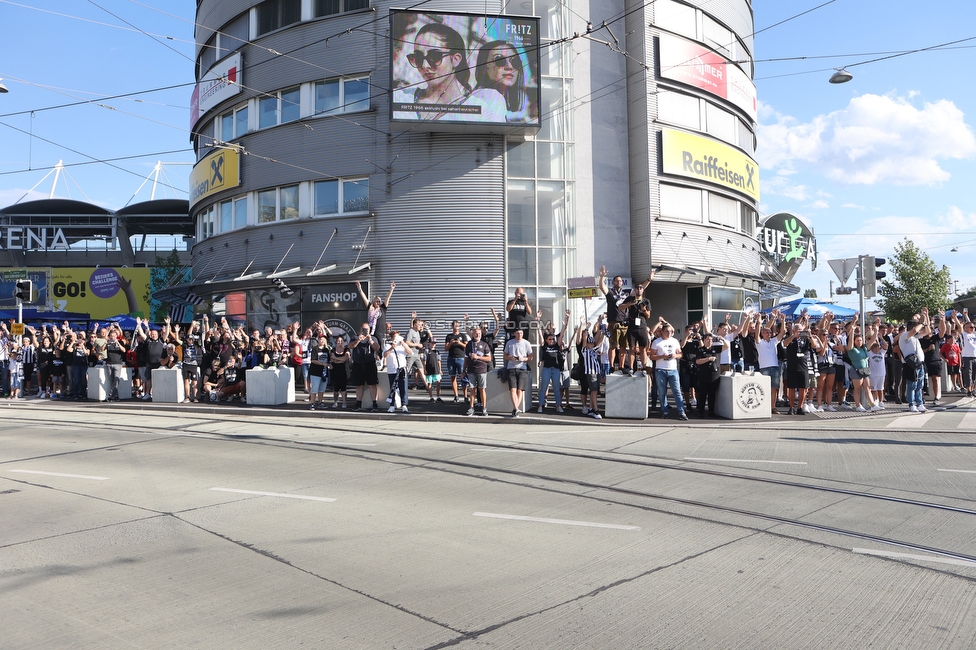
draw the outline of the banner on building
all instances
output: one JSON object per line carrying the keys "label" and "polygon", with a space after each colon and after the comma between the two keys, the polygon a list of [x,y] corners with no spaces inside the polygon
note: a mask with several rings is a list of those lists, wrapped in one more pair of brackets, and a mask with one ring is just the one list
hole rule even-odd
{"label": "banner on building", "polygon": [[499,127],[540,127],[540,19],[535,17],[422,12],[405,10],[391,10],[391,68],[393,95],[391,106],[391,122],[407,122],[413,129],[444,130],[447,125],[466,125],[466,132],[497,132]]}
{"label": "banner on building", "polygon": [[240,153],[234,149],[218,149],[197,162],[191,171],[189,180],[190,190],[189,206],[192,211],[195,204],[209,196],[225,190],[240,186]]}
{"label": "banner on building", "polygon": [[[36,299],[30,306],[45,311],[61,311],[87,313],[95,320],[121,314],[149,315],[149,307],[147,301],[151,270],[147,268],[126,268],[96,267],[92,268],[27,268],[28,277],[33,282]],[[9,307],[15,304],[13,297],[15,280],[0,279],[0,307]]]}
{"label": "banner on building", "polygon": [[759,172],[758,164],[751,158],[736,148],[708,138],[670,129],[662,129],[662,172],[666,174],[683,177],[724,187],[744,194],[759,203],[760,197]]}
{"label": "banner on building", "polygon": [[699,44],[663,32],[659,37],[659,47],[660,73],[662,77],[692,86],[726,100],[743,110],[753,122],[757,122],[757,94],[755,85],[748,75],[735,64],[719,54]]}

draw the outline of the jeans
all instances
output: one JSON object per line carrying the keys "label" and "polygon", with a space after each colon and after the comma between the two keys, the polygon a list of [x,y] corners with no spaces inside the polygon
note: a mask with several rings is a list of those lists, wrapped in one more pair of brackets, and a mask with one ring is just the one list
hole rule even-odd
{"label": "jeans", "polygon": [[961,371],[964,387],[968,390],[972,388],[974,380],[976,380],[974,376],[974,370],[976,370],[976,357],[962,357],[961,362]]}
{"label": "jeans", "polygon": [[82,399],[87,398],[87,377],[88,365],[71,365],[71,371],[72,393],[75,398]]}
{"label": "jeans", "polygon": [[404,371],[401,369],[396,373],[388,373],[388,377],[390,388],[390,403],[395,405],[395,400],[394,393],[399,392],[401,399],[401,405],[405,408],[408,404],[408,396],[407,391],[406,376]]}
{"label": "jeans", "polygon": [[680,388],[678,370],[665,370],[658,368],[656,372],[658,401],[660,402],[662,415],[667,416],[669,409],[667,398],[667,388],[670,387],[679,413],[685,413],[685,407]]}
{"label": "jeans", "polygon": [[923,405],[923,400],[922,391],[924,380],[924,368],[920,368],[914,371],[915,376],[915,380],[909,380],[906,373],[906,399],[909,405],[918,407]]}
{"label": "jeans", "polygon": [[544,406],[550,382],[552,384],[555,396],[555,402],[557,406],[561,406],[561,369],[557,367],[542,367],[541,372],[540,385],[538,395],[539,407]]}

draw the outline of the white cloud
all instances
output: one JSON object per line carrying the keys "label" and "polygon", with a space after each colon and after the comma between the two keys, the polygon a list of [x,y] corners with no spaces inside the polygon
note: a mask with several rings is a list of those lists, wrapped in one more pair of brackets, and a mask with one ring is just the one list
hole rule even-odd
{"label": "white cloud", "polygon": [[793,173],[802,167],[820,171],[830,179],[847,184],[873,185],[883,183],[898,185],[935,185],[945,182],[951,176],[939,164],[939,160],[971,158],[976,154],[976,136],[965,122],[963,113],[952,101],[942,100],[917,107],[904,98],[866,94],[855,98],[842,110],[818,116],[806,124],[764,106],[758,132],[759,147],[756,155],[768,178],[769,171]]}
{"label": "white cloud", "polygon": [[0,207],[6,207],[15,204],[15,202],[20,203],[44,199],[48,199],[48,193],[32,190],[29,191],[25,189],[11,188],[13,189],[0,189]]}
{"label": "white cloud", "polygon": [[829,205],[826,201],[822,200],[818,200],[804,207],[806,207],[815,210],[824,210],[829,209]]}

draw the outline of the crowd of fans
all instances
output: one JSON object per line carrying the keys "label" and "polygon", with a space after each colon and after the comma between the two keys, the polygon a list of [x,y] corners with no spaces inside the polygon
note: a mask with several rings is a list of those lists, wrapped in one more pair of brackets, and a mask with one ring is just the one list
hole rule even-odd
{"label": "crowd of fans", "polygon": [[[487,380],[492,371],[508,384],[513,418],[529,407],[545,413],[550,398],[557,414],[573,409],[572,382],[579,384],[577,405],[585,416],[602,419],[597,398],[608,374],[647,374],[652,381],[651,407],[669,418],[672,400],[677,419],[685,419],[694,407],[699,417],[714,417],[720,377],[725,373],[755,371],[771,377],[773,413],[796,415],[847,408],[862,412],[883,410],[885,402],[907,403],[911,412],[925,412],[925,391],[933,404],[940,404],[943,368],[948,372],[951,389],[972,395],[976,378],[976,332],[967,312],[931,316],[925,309],[901,326],[875,318],[861,332],[856,318],[842,323],[829,313],[817,322],[804,313],[792,323],[779,312],[746,314],[739,325],[728,316],[713,327],[705,320],[685,326],[682,334],[661,317],[652,320],[647,288],[655,274],[627,292],[619,275],[608,282],[604,267],[599,282],[609,307],[595,322],[582,318],[571,326],[569,310],[560,323],[544,319],[519,287],[506,306],[505,321],[492,309],[492,320],[475,323],[466,314],[440,342],[414,311],[408,329],[397,330],[385,317],[396,283],[385,297],[369,298],[359,289],[367,315],[357,334],[347,337],[319,321],[303,328],[297,321],[281,329],[247,330],[222,318],[211,323],[207,316],[186,326],[165,321],[159,328],[140,318],[131,332],[112,323],[86,331],[73,329],[69,323],[32,328],[19,340],[0,322],[0,392],[5,398],[87,399],[88,368],[104,365],[110,385],[108,400],[116,400],[123,366],[131,370],[133,399],[152,399],[152,370],[162,367],[180,370],[187,403],[246,400],[246,369],[290,367],[308,395],[309,408],[409,413],[410,386],[433,403],[452,399],[463,415],[487,415]],[[524,395],[537,363],[539,383],[538,402],[526,405]],[[382,407],[377,400],[380,375],[386,373],[390,397]]]}

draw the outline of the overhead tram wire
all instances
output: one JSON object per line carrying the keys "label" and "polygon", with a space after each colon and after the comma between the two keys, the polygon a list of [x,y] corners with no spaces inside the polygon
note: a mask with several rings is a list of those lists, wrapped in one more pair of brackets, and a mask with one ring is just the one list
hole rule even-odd
{"label": "overhead tram wire", "polygon": [[[192,152],[192,149],[181,149],[177,150],[164,151],[101,159],[83,162],[63,163],[60,166],[64,168],[112,162],[142,158],[157,158],[161,156],[183,153]],[[0,176],[17,174],[40,171],[48,171],[56,168],[56,166],[45,166],[28,169],[5,171],[0,172]],[[0,124],[7,125],[0,122]]]}
{"label": "overhead tram wire", "polygon": [[[119,166],[112,164],[105,159],[101,159],[71,148],[67,146],[42,137],[6,123],[0,122],[1,125],[26,135],[31,135],[32,137],[87,158],[91,159],[91,162],[105,164],[113,168],[135,176],[142,180],[143,176],[135,172]],[[187,190],[164,183],[159,183],[162,185],[183,193],[188,194]]]}

